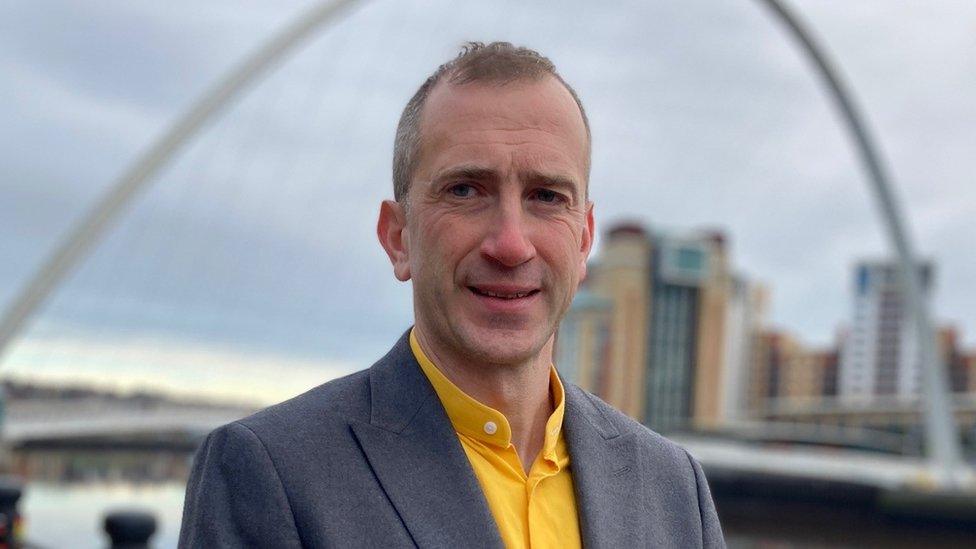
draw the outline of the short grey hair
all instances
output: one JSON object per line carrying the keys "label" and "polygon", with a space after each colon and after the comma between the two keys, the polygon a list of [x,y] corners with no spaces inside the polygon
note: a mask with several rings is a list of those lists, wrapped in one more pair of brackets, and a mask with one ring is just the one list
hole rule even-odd
{"label": "short grey hair", "polygon": [[494,42],[487,44],[479,42],[469,42],[462,46],[460,53],[453,59],[441,65],[420,87],[407,104],[400,118],[395,136],[393,160],[393,175],[394,197],[399,203],[405,203],[412,177],[417,165],[421,143],[420,125],[424,106],[431,91],[439,81],[447,75],[448,82],[454,85],[462,85],[475,82],[485,82],[503,85],[514,81],[539,80],[547,76],[555,77],[569,92],[577,104],[585,126],[587,137],[586,178],[589,176],[591,136],[589,122],[582,104],[574,89],[557,73],[554,65],[548,58],[529,48],[515,46],[507,42]]}

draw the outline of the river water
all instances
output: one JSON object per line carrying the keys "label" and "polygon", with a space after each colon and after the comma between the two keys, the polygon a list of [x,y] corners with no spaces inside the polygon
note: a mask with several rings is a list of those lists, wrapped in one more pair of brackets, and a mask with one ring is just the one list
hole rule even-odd
{"label": "river water", "polygon": [[35,483],[28,485],[19,508],[25,519],[25,540],[45,548],[106,548],[110,543],[102,525],[106,513],[116,510],[133,510],[140,509],[150,511],[157,517],[157,532],[152,539],[152,547],[161,548],[176,547],[179,532],[184,494],[184,485],[180,483],[142,485],[127,483],[70,485]]}

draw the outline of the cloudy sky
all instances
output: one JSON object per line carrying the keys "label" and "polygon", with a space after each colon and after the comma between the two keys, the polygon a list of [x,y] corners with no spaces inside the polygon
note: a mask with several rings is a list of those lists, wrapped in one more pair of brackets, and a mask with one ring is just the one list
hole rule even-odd
{"label": "cloudy sky", "polygon": [[[586,103],[595,134],[592,188],[598,227],[633,218],[664,232],[718,227],[728,234],[737,271],[772,288],[769,322],[814,345],[827,345],[851,313],[851,269],[856,259],[884,257],[888,249],[874,205],[844,131],[808,66],[782,30],[755,1],[494,2],[369,0],[319,34],[191,140],[146,193],[139,196],[95,251],[62,286],[5,356],[2,371],[23,377],[79,380],[120,387],[142,387],[273,401],[373,362],[411,322],[409,287],[395,282],[373,231],[379,201],[390,194],[389,161],[395,118],[417,85],[464,40],[508,40],[549,54]],[[103,1],[86,2],[13,0],[0,9],[0,307],[8,304],[45,255],[137,156],[216,79],[314,2],[241,0]],[[934,316],[960,330],[968,347],[976,346],[976,259],[971,242],[976,236],[976,54],[976,4],[959,0],[795,0],[791,2],[815,29],[851,84],[889,163],[918,249],[937,264]]]}

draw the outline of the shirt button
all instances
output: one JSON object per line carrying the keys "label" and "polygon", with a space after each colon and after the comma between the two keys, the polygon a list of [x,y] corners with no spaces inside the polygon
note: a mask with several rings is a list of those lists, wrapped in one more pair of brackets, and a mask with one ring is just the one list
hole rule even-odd
{"label": "shirt button", "polygon": [[497,424],[491,421],[489,421],[484,424],[483,428],[485,432],[489,435],[494,435],[497,431]]}

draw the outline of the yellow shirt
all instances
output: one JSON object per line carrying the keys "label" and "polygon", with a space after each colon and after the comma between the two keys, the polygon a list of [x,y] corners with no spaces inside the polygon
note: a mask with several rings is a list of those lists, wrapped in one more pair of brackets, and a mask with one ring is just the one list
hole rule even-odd
{"label": "yellow shirt", "polygon": [[570,458],[561,428],[565,405],[564,390],[555,369],[551,367],[550,384],[556,406],[547,423],[543,447],[526,476],[516,450],[511,441],[511,430],[505,415],[473,399],[451,382],[426,356],[412,331],[410,337],[411,349],[434,388],[450,419],[483,491],[506,548],[570,548],[581,547],[576,505],[571,474],[568,467]]}

